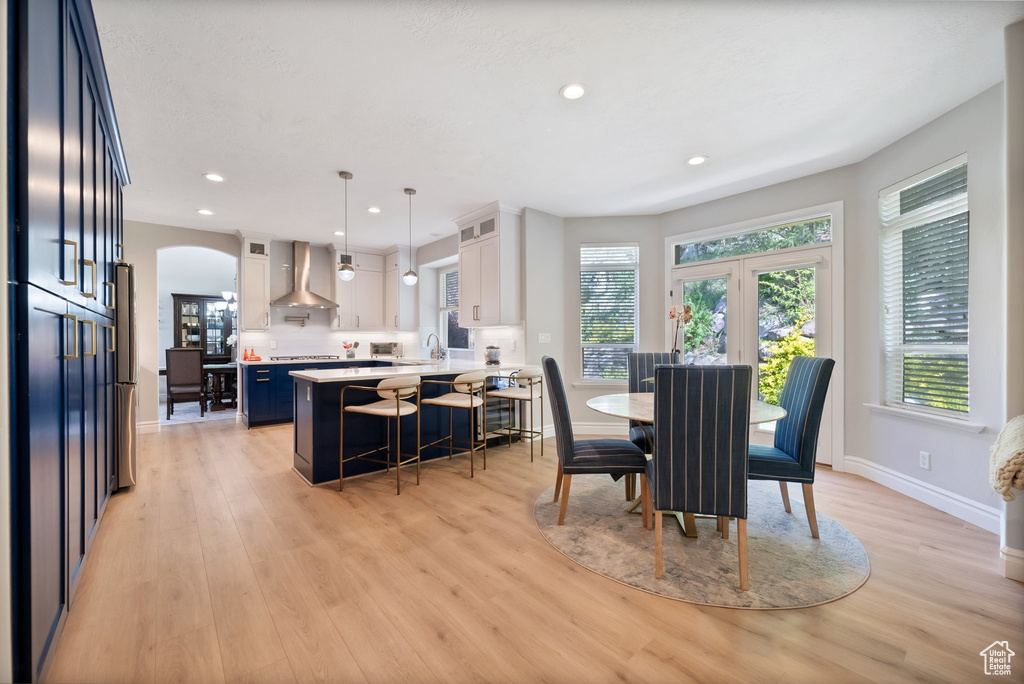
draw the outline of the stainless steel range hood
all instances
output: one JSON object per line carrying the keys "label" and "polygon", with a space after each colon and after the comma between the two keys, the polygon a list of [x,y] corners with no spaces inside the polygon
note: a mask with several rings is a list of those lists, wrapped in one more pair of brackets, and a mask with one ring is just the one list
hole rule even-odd
{"label": "stainless steel range hood", "polygon": [[310,242],[296,241],[293,244],[293,290],[286,295],[272,302],[271,306],[280,306],[304,308],[336,308],[338,304],[309,290],[310,278]]}

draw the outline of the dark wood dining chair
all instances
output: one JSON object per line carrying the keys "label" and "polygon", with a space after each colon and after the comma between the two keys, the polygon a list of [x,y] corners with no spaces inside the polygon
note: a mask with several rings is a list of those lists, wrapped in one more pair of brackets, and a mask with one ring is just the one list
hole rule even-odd
{"label": "dark wood dining chair", "polygon": [[652,459],[646,463],[646,473],[654,516],[655,546],[655,577],[660,578],[663,573],[662,548],[662,512],[717,516],[722,537],[727,539],[730,520],[736,517],[738,530],[739,582],[741,590],[748,590],[746,518],[747,514],[747,462],[752,371],[751,366],[706,366],[662,365],[655,370],[655,439]]}
{"label": "dark wood dining chair", "polygon": [[787,482],[796,482],[802,485],[806,513],[812,537],[819,538],[813,494],[818,435],[828,387],[835,363],[833,359],[821,357],[795,357],[791,363],[779,402],[787,412],[787,416],[775,424],[774,446],[752,444],[749,448],[749,478],[753,480],[775,480],[779,482],[783,503],[787,513],[791,513]]}
{"label": "dark wood dining chair", "polygon": [[[640,474],[642,490],[646,490],[645,468],[646,458],[642,450],[631,442],[623,439],[600,439],[574,440],[564,386],[557,363],[553,358],[545,356],[542,361],[547,391],[554,421],[556,448],[559,462],[554,493],[554,501],[561,499],[558,525],[564,524],[572,476],[578,474],[598,474],[611,475],[614,479],[631,474]],[[649,527],[650,510],[646,507],[642,509],[644,526]]]}
{"label": "dark wood dining chair", "polygon": [[202,351],[198,348],[169,348],[165,350],[166,360],[167,416],[168,421],[173,414],[175,403],[199,401],[200,406],[200,415],[204,418],[206,407],[206,389],[205,374],[202,367]]}

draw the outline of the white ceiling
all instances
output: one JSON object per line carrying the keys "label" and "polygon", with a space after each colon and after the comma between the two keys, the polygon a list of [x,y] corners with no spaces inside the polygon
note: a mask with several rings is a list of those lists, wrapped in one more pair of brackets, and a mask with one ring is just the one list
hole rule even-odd
{"label": "white ceiling", "polygon": [[[566,216],[658,213],[858,161],[1003,79],[1002,27],[1024,17],[1022,2],[619,2],[419,0],[373,1],[93,0],[132,182],[125,195],[127,219],[222,231],[249,230],[326,244],[342,222],[342,169],[355,173],[350,185],[350,238],[355,245],[382,246],[406,240],[408,208],[404,187],[414,187],[414,241],[419,245],[454,231],[451,219],[495,200]],[[574,80],[587,84],[588,94],[575,102],[558,97],[559,87]],[[710,163],[692,168],[684,160],[695,154],[710,155]],[[210,170],[228,179],[217,185],[201,178]],[[198,216],[199,207],[216,211],[213,217]]]}

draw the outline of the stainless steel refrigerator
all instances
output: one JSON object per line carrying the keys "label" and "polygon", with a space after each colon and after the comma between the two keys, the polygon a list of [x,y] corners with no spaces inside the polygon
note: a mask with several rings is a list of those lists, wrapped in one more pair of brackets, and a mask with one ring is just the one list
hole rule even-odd
{"label": "stainless steel refrigerator", "polygon": [[138,401],[138,344],[136,326],[136,298],[134,265],[119,262],[115,267],[115,333],[116,337],[115,358],[115,423],[116,447],[116,489],[136,485],[136,458],[137,446],[136,423],[136,409]]}

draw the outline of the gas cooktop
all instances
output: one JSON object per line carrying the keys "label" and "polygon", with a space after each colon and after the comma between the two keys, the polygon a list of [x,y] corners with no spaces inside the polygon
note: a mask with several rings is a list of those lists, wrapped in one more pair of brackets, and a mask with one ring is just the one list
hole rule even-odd
{"label": "gas cooktop", "polygon": [[297,356],[271,356],[270,359],[274,361],[283,361],[328,360],[336,360],[341,358],[337,355],[299,355]]}

